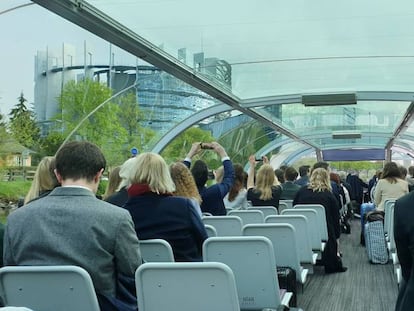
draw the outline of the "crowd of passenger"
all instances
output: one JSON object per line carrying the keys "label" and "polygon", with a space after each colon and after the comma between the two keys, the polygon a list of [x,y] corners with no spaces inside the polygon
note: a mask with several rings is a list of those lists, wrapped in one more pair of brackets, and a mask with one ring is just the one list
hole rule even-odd
{"label": "crowd of passenger", "polygon": [[[272,167],[267,156],[258,158],[254,155],[249,156],[247,173],[241,164],[232,162],[223,146],[216,142],[206,143],[194,142],[185,159],[168,165],[160,155],[151,152],[135,154],[121,165],[111,169],[106,190],[101,200],[96,195],[99,183],[106,167],[106,160],[101,150],[94,144],[87,142],[70,142],[61,147],[55,157],[46,157],[40,162],[30,189],[24,201],[24,205],[9,215],[4,233],[3,265],[77,265],[86,269],[92,278],[102,310],[136,310],[135,291],[133,287],[135,271],[143,261],[140,251],[139,240],[154,239],[165,239],[172,247],[175,261],[202,261],[202,245],[208,236],[202,219],[203,215],[226,215],[230,209],[246,209],[250,206],[273,206],[278,209],[280,200],[291,200],[293,204],[320,204],[324,207],[327,221],[328,240],[318,264],[324,267],[326,273],[346,272],[347,268],[343,266],[338,242],[341,232],[341,209],[347,205],[351,211],[365,201],[364,194],[368,192],[368,200],[372,201],[378,210],[383,210],[385,199],[402,197],[414,188],[414,167],[405,170],[394,162],[388,162],[366,184],[355,171],[348,173],[331,171],[327,162],[317,162],[313,166],[303,165],[297,169],[292,166]],[[202,158],[203,150],[212,150],[220,159],[223,166],[210,169]],[[214,173],[212,182],[210,172]]]}

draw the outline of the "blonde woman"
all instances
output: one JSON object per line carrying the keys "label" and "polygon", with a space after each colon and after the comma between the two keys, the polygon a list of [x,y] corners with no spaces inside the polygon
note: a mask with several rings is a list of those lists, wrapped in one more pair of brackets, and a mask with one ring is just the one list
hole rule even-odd
{"label": "blonde woman", "polygon": [[250,168],[249,169],[247,183],[247,201],[251,201],[253,206],[273,206],[278,209],[279,205],[279,201],[282,190],[273,169],[265,155],[262,159],[264,164],[258,170],[255,179],[255,167],[257,163],[254,154],[249,157]]}
{"label": "blonde woman", "polygon": [[153,153],[140,153],[131,163],[131,168],[128,172],[128,200],[123,207],[129,211],[135,224],[135,228],[138,238],[143,240],[156,238],[163,239],[169,242],[172,247],[174,255],[176,261],[202,261],[202,245],[207,236],[204,225],[196,210],[193,199],[173,195],[176,190],[175,185],[171,177],[168,165],[160,155]]}
{"label": "blonde woman", "polygon": [[316,168],[312,172],[308,185],[301,188],[293,201],[293,206],[297,204],[320,204],[324,206],[326,217],[328,233],[328,240],[322,255],[321,263],[325,268],[325,273],[345,272],[347,268],[342,266],[342,262],[338,254],[338,247],[337,240],[340,234],[339,215],[339,204],[332,192],[328,169],[320,168]]}
{"label": "blonde woman", "polygon": [[194,200],[195,206],[197,211],[201,218],[202,214],[200,206],[202,201],[201,197],[198,191],[198,189],[195,183],[194,178],[187,166],[181,162],[177,162],[170,165],[170,173],[175,185],[175,190],[173,194],[177,196],[185,197]]}
{"label": "blonde woman", "polygon": [[59,182],[57,180],[54,172],[55,166],[55,158],[51,156],[47,156],[42,159],[37,167],[31,186],[24,200],[24,204],[47,195],[56,187],[59,186]]}

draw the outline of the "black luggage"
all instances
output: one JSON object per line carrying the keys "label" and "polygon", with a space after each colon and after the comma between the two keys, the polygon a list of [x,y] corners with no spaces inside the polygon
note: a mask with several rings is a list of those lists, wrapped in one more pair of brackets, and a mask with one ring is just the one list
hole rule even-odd
{"label": "black luggage", "polygon": [[287,292],[291,292],[293,294],[290,302],[290,306],[295,307],[297,306],[297,292],[296,271],[289,267],[277,267],[277,271],[279,286],[281,289],[285,289]]}

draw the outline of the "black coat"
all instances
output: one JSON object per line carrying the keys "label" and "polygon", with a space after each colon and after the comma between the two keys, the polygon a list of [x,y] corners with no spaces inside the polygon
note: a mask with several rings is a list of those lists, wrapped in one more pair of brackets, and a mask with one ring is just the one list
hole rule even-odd
{"label": "black coat", "polygon": [[400,288],[395,311],[411,311],[414,307],[414,272],[413,267],[414,245],[414,192],[410,192],[397,200],[394,209],[394,235],[398,257],[401,265],[403,279]]}

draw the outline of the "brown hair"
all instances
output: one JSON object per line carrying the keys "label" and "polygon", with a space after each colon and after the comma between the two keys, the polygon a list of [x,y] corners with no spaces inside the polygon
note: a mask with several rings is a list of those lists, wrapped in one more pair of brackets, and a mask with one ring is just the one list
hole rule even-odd
{"label": "brown hair", "polygon": [[230,203],[231,202],[234,201],[240,191],[244,186],[245,173],[242,165],[237,163],[232,167],[234,167],[235,177],[233,185],[230,190],[228,195],[228,199]]}

